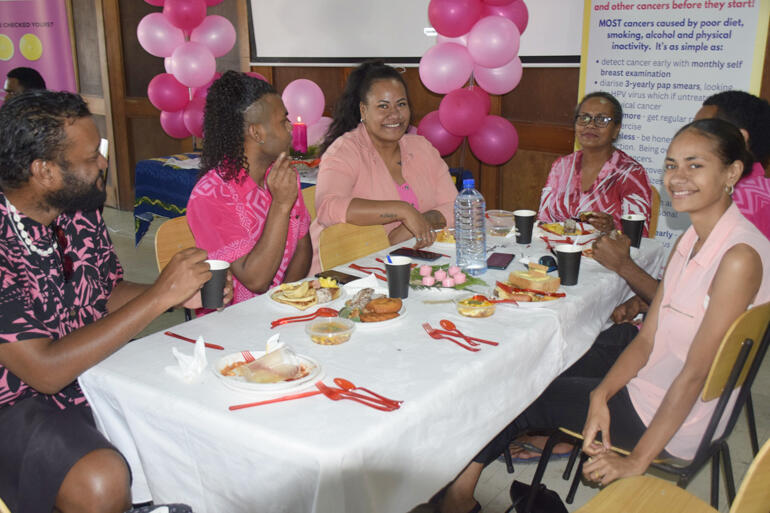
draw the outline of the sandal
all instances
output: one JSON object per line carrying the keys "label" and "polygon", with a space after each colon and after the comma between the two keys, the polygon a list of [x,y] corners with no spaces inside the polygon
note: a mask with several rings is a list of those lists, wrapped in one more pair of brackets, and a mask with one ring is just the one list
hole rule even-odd
{"label": "sandal", "polygon": [[[515,440],[509,444],[509,452],[512,447],[520,448],[522,453],[524,451],[531,453],[532,455],[525,457],[512,457],[511,460],[514,463],[531,463],[539,461],[540,457],[542,453],[542,449],[528,442],[524,442]],[[570,456],[570,452],[565,453],[552,453],[550,459],[555,460],[567,458]]]}

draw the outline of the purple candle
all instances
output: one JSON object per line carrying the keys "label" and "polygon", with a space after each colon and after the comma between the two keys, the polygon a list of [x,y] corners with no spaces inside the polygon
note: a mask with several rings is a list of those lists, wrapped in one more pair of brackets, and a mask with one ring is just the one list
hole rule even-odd
{"label": "purple candle", "polygon": [[292,124],[292,146],[294,150],[300,153],[307,153],[308,149],[307,136],[307,125],[301,121],[301,117],[297,116],[297,122]]}

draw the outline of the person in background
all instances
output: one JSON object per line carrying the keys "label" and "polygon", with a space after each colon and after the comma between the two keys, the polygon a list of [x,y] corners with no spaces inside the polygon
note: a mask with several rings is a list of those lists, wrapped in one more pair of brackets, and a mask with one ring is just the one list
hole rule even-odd
{"label": "person in background", "polygon": [[187,205],[187,219],[197,244],[208,252],[209,258],[229,261],[234,278],[234,304],[246,300],[284,282],[297,281],[307,275],[312,252],[309,234],[310,216],[301,196],[298,173],[290,166],[291,125],[281,98],[268,83],[240,72],[228,71],[209,88],[204,114],[204,137],[201,166],[201,177],[193,189]]}
{"label": "person in background", "polygon": [[34,69],[27,67],[18,67],[9,71],[6,77],[4,88],[6,94],[5,101],[7,101],[15,95],[31,90],[46,89],[46,84],[39,72]]}
{"label": "person in background", "polygon": [[[130,508],[130,471],[121,454],[97,430],[87,402],[76,380],[79,375],[120,349],[152,321],[173,306],[200,307],[200,288],[211,276],[204,251],[192,247],[176,254],[152,286],[123,281],[123,273],[100,211],[106,196],[104,173],[108,163],[99,152],[100,134],[81,96],[66,92],[32,91],[12,98],[0,108],[0,331],[0,497],[14,513],[60,512],[67,513],[121,513]],[[225,290],[225,301],[230,301],[231,284]]]}
{"label": "person in background", "polygon": [[384,225],[392,245],[415,237],[417,248],[431,245],[436,237],[432,230],[454,225],[454,200],[457,194],[446,164],[434,147],[422,136],[406,134],[411,116],[406,84],[397,70],[380,62],[364,62],[350,74],[343,93],[335,108],[333,121],[322,145],[322,154],[316,191],[317,218],[310,228],[314,251],[311,273],[319,271],[318,243],[321,231],[331,225],[341,223],[360,225]]}
{"label": "person in background", "polygon": [[[487,446],[447,489],[441,507],[442,513],[463,513],[480,509],[472,494],[484,465],[496,458],[516,436],[531,429],[552,430],[562,426],[584,434],[583,451],[593,458],[584,465],[584,477],[603,486],[617,479],[644,473],[654,458],[663,452],[684,459],[692,459],[718,399],[704,403],[699,396],[721,341],[731,324],[751,305],[770,301],[770,241],[738,211],[729,194],[751,160],[739,130],[721,119],[706,119],[683,126],[674,137],[666,153],[664,183],[676,211],[688,213],[693,225],[678,239],[645,322],[635,338],[614,362],[598,359],[589,362],[585,357],[550,384],[546,391]],[[632,449],[627,458],[609,450],[612,445]]]}
{"label": "person in background", "polygon": [[623,112],[620,103],[611,94],[604,92],[594,92],[585,96],[575,111],[575,134],[582,149],[560,158],[554,162],[542,192],[538,216],[539,220],[547,223],[564,221],[588,213],[587,221],[598,230],[605,233],[621,227],[621,216],[627,214],[642,214],[646,218],[643,235],[647,236],[651,209],[651,189],[645,169],[631,157],[613,146],[621,130]]}

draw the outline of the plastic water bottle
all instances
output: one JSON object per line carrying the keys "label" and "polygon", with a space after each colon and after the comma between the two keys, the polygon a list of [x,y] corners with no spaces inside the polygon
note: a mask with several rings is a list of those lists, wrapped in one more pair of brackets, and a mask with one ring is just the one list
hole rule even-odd
{"label": "plastic water bottle", "polygon": [[454,204],[456,250],[457,254],[457,265],[466,272],[473,276],[485,273],[487,269],[486,258],[485,201],[481,193],[475,189],[473,179],[464,179],[463,188],[457,196]]}

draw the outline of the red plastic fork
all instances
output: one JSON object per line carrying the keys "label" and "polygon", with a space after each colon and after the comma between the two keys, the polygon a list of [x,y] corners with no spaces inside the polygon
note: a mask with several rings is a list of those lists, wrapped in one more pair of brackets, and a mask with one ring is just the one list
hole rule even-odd
{"label": "red plastic fork", "polygon": [[453,332],[462,337],[470,344],[473,345],[472,341],[483,343],[494,346],[500,345],[496,342],[492,341],[475,337],[468,336],[459,330],[455,324],[451,321],[447,319],[442,319],[440,322],[441,327],[450,332]]}
{"label": "red plastic fork", "polygon": [[245,362],[249,363],[255,361],[255,359],[251,352],[245,350],[241,352],[241,353],[245,361]]}
{"label": "red plastic fork", "polygon": [[448,340],[453,342],[459,346],[469,351],[474,352],[478,352],[480,349],[476,347],[472,347],[461,342],[455,338],[451,336],[442,334],[441,330],[437,330],[431,327],[429,323],[423,323],[422,326],[431,338],[437,339],[443,339]]}
{"label": "red plastic fork", "polygon": [[372,271],[372,269],[376,269],[379,271],[385,272],[378,268],[361,266],[357,264],[349,264],[349,267],[353,269],[358,271],[372,274],[378,279],[382,281],[387,281],[387,278],[376,272]]}
{"label": "red plastic fork", "polygon": [[281,325],[296,322],[302,322],[311,320],[317,317],[336,317],[340,313],[334,309],[326,307],[322,307],[312,313],[303,315],[281,318],[271,322],[271,329]]}

